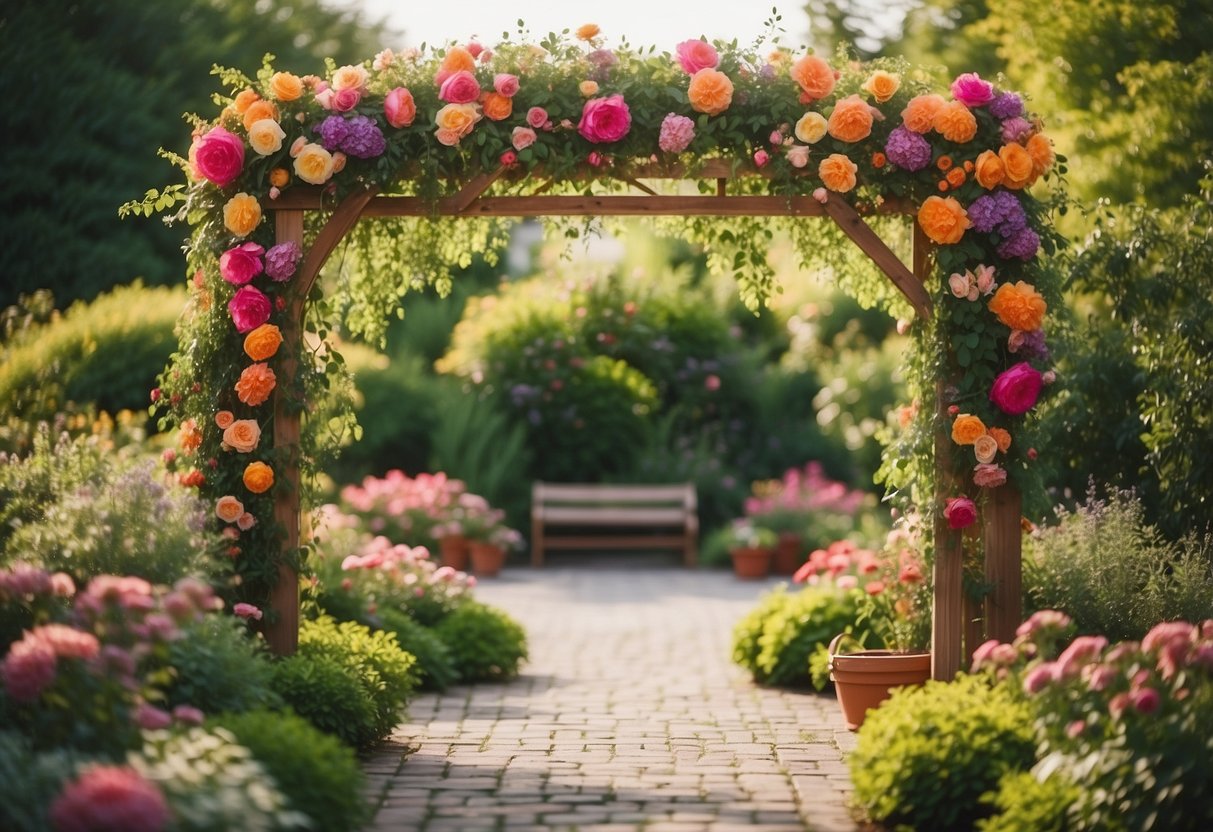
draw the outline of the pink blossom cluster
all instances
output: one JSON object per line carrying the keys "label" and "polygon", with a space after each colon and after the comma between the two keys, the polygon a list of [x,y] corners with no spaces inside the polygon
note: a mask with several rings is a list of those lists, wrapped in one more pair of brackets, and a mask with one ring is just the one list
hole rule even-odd
{"label": "pink blossom cluster", "polygon": [[362,574],[368,580],[381,582],[391,589],[409,594],[416,598],[432,595],[441,603],[453,602],[476,584],[474,577],[448,566],[440,566],[431,559],[429,551],[424,547],[414,547],[393,543],[383,536],[372,538],[357,554],[346,556],[341,565],[343,571]]}
{"label": "pink blossom cluster", "polygon": [[350,485],[341,490],[342,509],[361,515],[370,533],[379,534],[393,527],[407,538],[416,537],[409,542],[423,543],[434,525],[447,519],[448,511],[467,492],[464,483],[441,472],[435,474],[423,473],[411,478],[401,470],[393,469],[382,478],[366,477],[360,486]]}
{"label": "pink blossom cluster", "polygon": [[816,461],[810,461],[802,469],[793,468],[786,471],[780,481],[775,482],[761,493],[747,498],[745,505],[745,513],[752,518],[780,511],[795,511],[809,513],[824,511],[852,515],[859,511],[867,497],[864,492],[850,488],[843,483],[832,480],[826,476],[820,463]]}
{"label": "pink blossom cluster", "polygon": [[60,832],[93,832],[97,830],[124,830],[128,832],[158,832],[167,828],[171,818],[168,805],[158,786],[146,779],[133,769],[125,766],[96,765],[86,769],[77,777],[67,783],[50,808],[50,818],[54,829]]}
{"label": "pink blossom cluster", "polygon": [[65,573],[52,574],[45,570],[25,563],[17,563],[9,570],[0,570],[0,601],[8,601],[19,600],[28,602],[39,596],[70,597],[75,594],[75,586],[70,576]]}

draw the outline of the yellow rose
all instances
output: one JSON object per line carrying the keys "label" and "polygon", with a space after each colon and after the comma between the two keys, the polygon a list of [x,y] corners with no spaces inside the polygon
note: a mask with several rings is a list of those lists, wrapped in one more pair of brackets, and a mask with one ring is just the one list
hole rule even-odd
{"label": "yellow rose", "polygon": [[280,150],[286,135],[277,121],[268,118],[256,121],[250,127],[248,136],[250,145],[257,154],[263,156],[268,156]]}
{"label": "yellow rose", "polygon": [[274,485],[274,473],[272,468],[263,462],[257,461],[249,463],[243,474],[243,483],[248,490],[255,494],[262,494]]}
{"label": "yellow rose", "polygon": [[884,103],[890,100],[899,89],[901,81],[900,76],[883,70],[875,70],[864,83],[861,88],[870,94],[879,103]]}
{"label": "yellow rose", "polygon": [[449,104],[440,109],[435,116],[435,122],[439,129],[462,138],[470,133],[481,117],[481,107],[477,104],[467,103],[465,104]]}
{"label": "yellow rose", "polygon": [[993,462],[999,449],[998,444],[995,438],[987,433],[977,437],[973,443],[973,447],[976,459],[978,463],[987,464]]}
{"label": "yellow rose", "polygon": [[240,192],[233,196],[224,206],[223,210],[225,227],[235,236],[242,238],[251,233],[260,222],[262,215],[260,203],[256,198],[245,192]]}
{"label": "yellow rose", "polygon": [[308,143],[302,149],[294,161],[294,169],[297,176],[302,180],[310,184],[318,185],[326,183],[333,175],[334,161],[331,153],[318,143]]}
{"label": "yellow rose", "polygon": [[807,144],[812,144],[818,142],[826,135],[828,127],[828,120],[821,114],[814,111],[805,113],[796,123],[794,132],[797,139]]}
{"label": "yellow rose", "polygon": [[582,96],[586,98],[589,98],[595,95],[599,89],[598,83],[592,80],[585,80],[579,83],[579,91]]}
{"label": "yellow rose", "polygon": [[303,82],[298,76],[285,72],[276,72],[271,78],[269,84],[271,94],[277,99],[284,102],[296,100],[301,97],[303,89]]}
{"label": "yellow rose", "polygon": [[244,349],[247,355],[254,361],[265,361],[275,355],[283,340],[279,328],[275,325],[267,323],[257,327],[248,333],[244,342]]}
{"label": "yellow rose", "polygon": [[216,502],[215,512],[218,518],[227,523],[235,523],[244,513],[244,508],[242,503],[233,496],[223,496]]}
{"label": "yellow rose", "polygon": [[979,417],[969,414],[959,414],[953,423],[951,437],[954,442],[961,445],[969,445],[974,443],[978,438],[987,434],[987,428]]}

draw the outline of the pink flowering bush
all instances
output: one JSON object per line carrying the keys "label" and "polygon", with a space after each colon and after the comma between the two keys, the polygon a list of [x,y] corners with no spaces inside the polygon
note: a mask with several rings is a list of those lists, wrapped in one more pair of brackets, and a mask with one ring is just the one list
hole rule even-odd
{"label": "pink flowering bush", "polygon": [[[1072,830],[1126,829],[1204,830],[1213,825],[1213,768],[1197,762],[1213,759],[1213,737],[1206,724],[1213,707],[1213,619],[1196,624],[1179,621],[1159,623],[1141,640],[1111,644],[1104,636],[1072,636],[1070,617],[1056,611],[1040,611],[1022,624],[1012,644],[985,643],[974,654],[974,671],[988,673],[1022,694],[1033,708],[1038,741],[1038,762],[1033,771],[1038,781],[1075,785],[1073,804],[1058,810]],[[990,828],[1018,828],[1010,824]]]}
{"label": "pink flowering bush", "polygon": [[867,537],[879,528],[874,514],[875,502],[873,495],[828,478],[819,462],[811,461],[800,468],[789,468],[780,479],[756,482],[752,487],[752,494],[745,502],[745,514],[755,524],[779,534],[787,533],[799,536],[809,549],[824,547],[830,542],[857,535]]}

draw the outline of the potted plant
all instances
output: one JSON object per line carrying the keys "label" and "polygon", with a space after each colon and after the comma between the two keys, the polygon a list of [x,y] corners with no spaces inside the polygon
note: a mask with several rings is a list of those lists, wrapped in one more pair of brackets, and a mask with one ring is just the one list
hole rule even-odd
{"label": "potted plant", "polygon": [[730,525],[728,533],[728,547],[736,577],[743,579],[761,579],[769,574],[774,547],[777,541],[777,536],[773,531],[757,526],[747,518],[741,518]]}
{"label": "potted plant", "polygon": [[470,541],[469,550],[472,572],[481,577],[496,577],[504,565],[509,551],[522,548],[522,535],[516,530],[499,524],[489,530],[485,536]]}

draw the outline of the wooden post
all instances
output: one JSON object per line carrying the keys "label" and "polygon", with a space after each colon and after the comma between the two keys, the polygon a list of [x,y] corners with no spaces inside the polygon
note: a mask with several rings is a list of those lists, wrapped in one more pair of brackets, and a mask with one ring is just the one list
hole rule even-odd
{"label": "wooden post", "polygon": [[985,508],[983,533],[985,546],[985,576],[992,589],[985,599],[986,637],[1008,642],[1014,639],[1016,629],[1022,620],[1022,525],[1022,495],[1011,483],[989,490],[989,499]]}
{"label": "wooden post", "polygon": [[[297,286],[288,284],[288,302],[281,328],[283,340],[280,349],[281,356],[274,397],[274,448],[285,451],[285,458],[278,466],[279,487],[275,491],[274,518],[285,530],[281,553],[291,555],[298,551],[300,542],[300,463],[301,409],[286,400],[294,386],[302,340],[303,312],[306,293]],[[293,655],[298,645],[299,599],[298,576],[295,570],[280,564],[276,582],[270,593],[271,620],[264,633],[271,651],[278,655]],[[304,242],[304,211],[276,211],[275,216],[277,242]]]}

